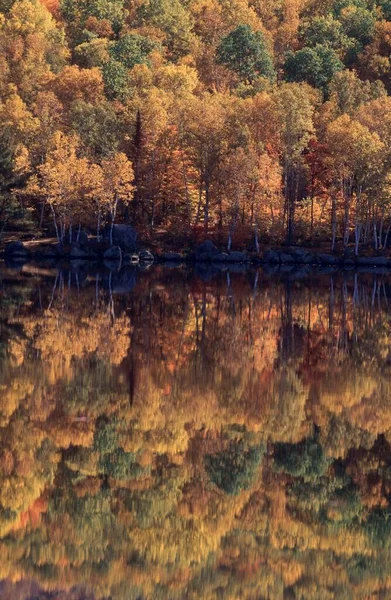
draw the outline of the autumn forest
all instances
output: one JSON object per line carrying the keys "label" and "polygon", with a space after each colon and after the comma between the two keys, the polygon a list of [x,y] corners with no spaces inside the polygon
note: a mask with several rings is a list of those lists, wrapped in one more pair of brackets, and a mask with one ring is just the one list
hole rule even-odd
{"label": "autumn forest", "polygon": [[391,97],[391,1],[385,0],[0,0],[0,230],[48,231],[62,240],[80,227],[99,237],[101,228],[113,221],[133,224],[146,240],[161,232],[184,241],[211,234],[239,243],[300,243],[345,248],[350,244],[378,249],[387,246],[391,224]]}

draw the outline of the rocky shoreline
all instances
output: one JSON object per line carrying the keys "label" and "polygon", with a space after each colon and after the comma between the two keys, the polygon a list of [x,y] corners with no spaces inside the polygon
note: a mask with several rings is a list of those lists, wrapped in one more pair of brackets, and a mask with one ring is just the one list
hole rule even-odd
{"label": "rocky shoreline", "polygon": [[57,261],[61,260],[74,261],[108,262],[117,266],[126,265],[161,263],[174,265],[184,263],[195,264],[200,263],[218,266],[231,265],[267,265],[271,267],[329,267],[350,269],[360,267],[370,267],[386,269],[391,269],[391,258],[383,255],[367,256],[355,256],[354,252],[348,251],[342,255],[322,253],[299,247],[288,247],[269,249],[262,253],[237,251],[223,252],[218,249],[212,241],[208,240],[200,244],[192,251],[187,253],[173,252],[152,253],[149,249],[137,249],[134,236],[130,244],[128,239],[117,236],[112,245],[107,242],[90,241],[88,237],[84,235],[79,241],[68,244],[37,244],[33,247],[18,241],[11,242],[6,245],[1,257],[11,262],[20,263],[31,261]]}

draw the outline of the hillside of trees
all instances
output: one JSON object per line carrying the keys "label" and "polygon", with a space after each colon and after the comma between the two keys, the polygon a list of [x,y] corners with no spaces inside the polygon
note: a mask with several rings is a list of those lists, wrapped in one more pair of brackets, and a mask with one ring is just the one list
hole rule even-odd
{"label": "hillside of trees", "polygon": [[288,242],[346,247],[351,243],[379,249],[387,245],[391,224],[391,0],[0,0],[0,231],[18,229],[35,235],[49,232],[63,238],[80,227],[97,234],[110,220],[132,224],[147,239],[163,233],[185,240],[214,235],[243,244],[258,238],[266,244]]}

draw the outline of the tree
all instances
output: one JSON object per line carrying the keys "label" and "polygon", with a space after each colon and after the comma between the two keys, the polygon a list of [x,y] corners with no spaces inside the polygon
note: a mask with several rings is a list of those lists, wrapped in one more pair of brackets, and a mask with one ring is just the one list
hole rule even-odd
{"label": "tree", "polygon": [[109,53],[113,59],[123,65],[128,69],[132,69],[137,64],[148,63],[148,56],[156,46],[154,42],[146,37],[134,34],[126,34],[110,46]]}
{"label": "tree", "polygon": [[299,84],[286,84],[276,91],[275,97],[280,119],[282,148],[282,155],[284,178],[285,214],[287,229],[287,243],[292,244],[296,205],[297,201],[305,151],[314,133],[314,125],[313,120],[316,100],[313,96],[311,90]]}
{"label": "tree", "polygon": [[37,173],[31,177],[24,193],[28,196],[42,197],[50,208],[57,237],[59,241],[64,241],[67,230],[69,234],[69,241],[73,241],[73,228],[75,224],[88,223],[90,207],[87,203],[101,194],[102,181],[99,171],[84,157],[79,157],[80,143],[77,137],[69,137],[58,130],[51,139],[47,155],[44,162],[37,169]]}
{"label": "tree", "polygon": [[[372,224],[367,220],[371,211],[362,211],[366,192],[375,178],[381,173],[383,145],[377,133],[371,133],[369,129],[347,115],[341,115],[327,127],[326,139],[331,159],[331,167],[334,173],[334,185],[341,195],[344,207],[343,226],[343,232],[344,248],[349,244],[352,222],[352,201],[354,196],[356,201],[355,217],[356,252],[358,252],[358,244],[361,238],[364,223],[369,228]],[[333,241],[335,238],[335,221],[333,227]],[[335,215],[335,208],[332,213]]]}
{"label": "tree", "polygon": [[299,31],[299,36],[304,45],[308,47],[314,48],[319,45],[330,48],[337,52],[338,56],[343,60],[346,53],[353,45],[354,43],[344,31],[343,24],[331,14],[323,16],[316,16],[308,20],[301,23]]}
{"label": "tree", "polygon": [[305,48],[296,52],[289,53],[286,58],[284,68],[286,75],[287,81],[305,81],[311,85],[320,89],[326,94],[327,93],[329,84],[337,72],[343,69],[343,64],[338,57],[336,51],[331,48],[319,44],[312,48]]}
{"label": "tree", "polygon": [[193,32],[193,19],[191,14],[185,7],[180,0],[149,0],[141,5],[137,11],[137,16],[141,23],[147,23],[153,27],[161,29],[165,33],[164,45],[167,49],[169,58],[175,62],[179,59],[189,53],[194,39]]}
{"label": "tree", "polygon": [[259,77],[264,77],[273,79],[275,75],[272,58],[263,34],[260,32],[253,32],[249,25],[240,25],[223,39],[218,47],[216,56],[218,62],[235,72],[241,81],[251,84]]}
{"label": "tree", "polygon": [[111,215],[110,238],[110,243],[113,244],[113,230],[118,208],[119,201],[125,205],[129,204],[132,199],[134,175],[132,165],[124,153],[116,153],[111,158],[103,160],[102,167],[104,180],[103,183],[103,195],[104,201]]}

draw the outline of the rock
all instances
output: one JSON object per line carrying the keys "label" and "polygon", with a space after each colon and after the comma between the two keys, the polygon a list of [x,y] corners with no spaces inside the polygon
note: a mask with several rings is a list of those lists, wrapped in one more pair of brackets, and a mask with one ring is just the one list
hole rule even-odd
{"label": "rock", "polygon": [[308,254],[307,250],[306,250],[302,248],[288,248],[285,252],[293,257],[296,264],[309,264],[306,262],[306,258]]}
{"label": "rock", "polygon": [[303,264],[306,265],[315,265],[318,263],[317,256],[311,253],[307,253],[305,257],[303,259]]}
{"label": "rock", "polygon": [[213,257],[212,261],[215,263],[224,263],[228,262],[229,258],[229,255],[226,253],[220,252],[222,253],[215,254]]}
{"label": "rock", "polygon": [[197,247],[195,255],[196,261],[211,261],[215,255],[219,253],[218,249],[216,247],[211,240],[207,240],[202,243]]}
{"label": "rock", "polygon": [[27,259],[30,254],[29,250],[25,247],[21,241],[14,241],[16,242],[11,242],[6,245],[5,251],[5,255],[7,258],[18,259]]}
{"label": "rock", "polygon": [[[124,225],[114,225],[113,232],[113,245],[121,247],[121,249],[133,252],[136,250],[137,233],[133,227],[129,225]],[[106,226],[103,233],[103,238],[105,242],[110,242],[110,226]]]}
{"label": "rock", "polygon": [[332,255],[328,254],[319,254],[318,256],[317,254],[318,261],[323,265],[338,265],[340,260],[336,257]]}
{"label": "rock", "polygon": [[249,258],[247,254],[244,252],[233,251],[229,253],[228,258],[228,262],[233,263],[242,263],[249,262]]}
{"label": "rock", "polygon": [[357,257],[356,261],[358,265],[369,266],[376,266],[383,267],[387,266],[388,262],[389,262],[387,258],[385,257]]}
{"label": "rock", "polygon": [[292,255],[285,252],[281,252],[280,255],[280,260],[283,265],[292,265],[296,263],[295,259]]}
{"label": "rock", "polygon": [[154,257],[152,253],[147,250],[142,250],[139,254],[139,261],[143,263],[150,263],[154,262]]}
{"label": "rock", "polygon": [[166,262],[182,262],[184,259],[183,255],[179,253],[173,252],[167,252],[162,255],[162,260]]}
{"label": "rock", "polygon": [[264,263],[269,264],[279,264],[280,262],[280,257],[279,255],[276,251],[272,250],[267,250],[263,255],[262,259]]}
{"label": "rock", "polygon": [[122,251],[120,247],[118,246],[113,246],[104,252],[104,259],[109,261],[113,261],[122,262]]}

